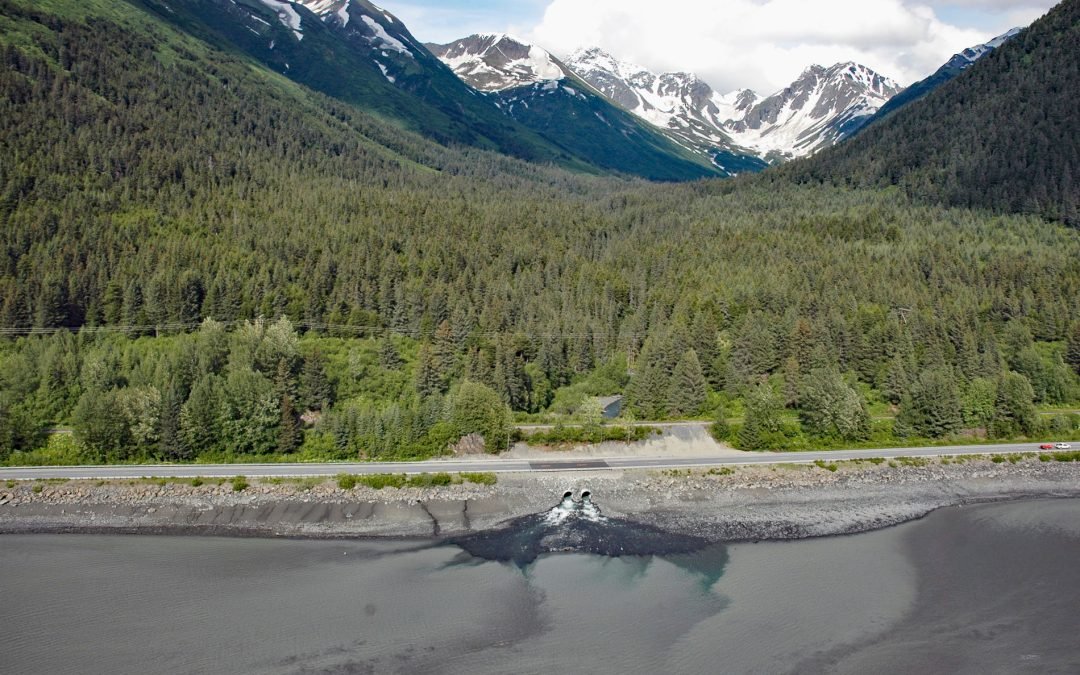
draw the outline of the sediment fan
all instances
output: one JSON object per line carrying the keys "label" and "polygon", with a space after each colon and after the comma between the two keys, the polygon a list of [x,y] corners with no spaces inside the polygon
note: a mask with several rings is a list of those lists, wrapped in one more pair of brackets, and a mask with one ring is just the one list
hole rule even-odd
{"label": "sediment fan", "polygon": [[699,551],[710,545],[709,541],[699,537],[670,533],[656,527],[627,519],[603,516],[588,492],[583,492],[581,501],[574,501],[569,491],[558,505],[545,512],[511,520],[502,527],[448,540],[449,544],[458,546],[473,556],[491,561],[512,562],[521,567],[529,565],[542,555],[550,553],[574,552],[613,557],[628,556],[680,555]]}

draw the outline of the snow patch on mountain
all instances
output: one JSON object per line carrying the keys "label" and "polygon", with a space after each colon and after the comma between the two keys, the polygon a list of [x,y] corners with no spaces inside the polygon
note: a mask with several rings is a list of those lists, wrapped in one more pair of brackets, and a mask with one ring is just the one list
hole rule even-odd
{"label": "snow patch on mountain", "polygon": [[568,74],[563,67],[549,52],[507,34],[497,33],[493,34],[477,34],[443,45],[431,44],[427,46],[436,56],[470,86],[483,91],[499,91],[538,83],[555,82],[565,79]]}
{"label": "snow patch on mountain", "polygon": [[260,0],[260,3],[276,12],[280,22],[292,31],[298,40],[303,40],[301,17],[292,6],[289,2],[284,2],[280,0]]}
{"label": "snow patch on mountain", "polygon": [[341,6],[348,6],[350,0],[295,0],[318,16],[328,15],[339,10]]}
{"label": "snow patch on mountain", "polygon": [[396,78],[390,74],[387,67],[383,63],[376,61],[376,64],[379,68],[385,78],[392,84],[396,83]]}
{"label": "snow patch on mountain", "polygon": [[352,0],[295,0],[318,16],[320,16],[324,22],[329,20],[332,16],[343,27],[347,26],[351,17],[348,11]]}
{"label": "snow patch on mountain", "polygon": [[347,1],[337,10],[336,15],[340,22],[343,27],[348,25],[350,18],[348,11],[349,7],[349,0],[345,0]]}
{"label": "snow patch on mountain", "polygon": [[1023,31],[1023,28],[1015,27],[1003,34],[994,38],[988,42],[981,46],[984,52],[991,51],[999,47],[1007,41],[1019,34]]}
{"label": "snow patch on mountain", "polygon": [[388,34],[382,25],[367,15],[362,15],[360,19],[374,32],[374,40],[382,47],[413,58],[412,52],[399,40]]}
{"label": "snow patch on mountain", "polygon": [[970,47],[955,55],[942,67],[949,68],[956,70],[963,70],[999,47],[1010,39],[1014,37],[1023,30],[1020,28],[1013,28],[1007,32],[983,44],[977,45]]}

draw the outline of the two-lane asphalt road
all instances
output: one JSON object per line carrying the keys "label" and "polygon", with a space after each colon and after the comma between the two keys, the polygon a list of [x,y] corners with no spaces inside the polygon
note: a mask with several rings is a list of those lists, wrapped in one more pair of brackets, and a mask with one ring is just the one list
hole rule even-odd
{"label": "two-lane asphalt road", "polygon": [[287,464],[283,463],[212,465],[208,464],[0,468],[0,480],[75,479],[96,479],[100,480],[150,477],[179,478],[195,477],[216,478],[240,475],[262,478],[278,477],[289,478],[353,474],[461,472],[535,472],[644,469],[653,470],[766,464],[827,462],[870,458],[931,457],[1040,452],[1037,443],[992,445],[773,453],[744,453],[713,457],[623,457],[537,460],[489,459],[443,459],[420,462],[387,462]]}

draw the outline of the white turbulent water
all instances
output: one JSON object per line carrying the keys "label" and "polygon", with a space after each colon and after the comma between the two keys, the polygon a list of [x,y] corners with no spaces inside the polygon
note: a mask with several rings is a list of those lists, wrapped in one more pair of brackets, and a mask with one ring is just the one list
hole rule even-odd
{"label": "white turbulent water", "polygon": [[[423,542],[352,542],[44,535],[0,537],[0,596],[5,628],[0,633],[0,671],[7,673],[546,673],[552,671],[610,673],[955,672],[988,673],[1078,672],[1080,583],[1073,571],[1080,556],[1080,500],[1019,503],[940,511],[916,523],[864,535],[807,541],[713,547],[694,554],[668,557],[612,558],[575,554],[543,556],[527,568],[473,559],[452,546],[432,547]],[[553,508],[545,517],[562,512],[585,518],[585,503]]]}
{"label": "white turbulent water", "polygon": [[556,506],[551,509],[544,515],[543,522],[544,526],[558,526],[575,517],[594,523],[603,523],[608,521],[588,496],[576,501],[571,496],[567,496]]}

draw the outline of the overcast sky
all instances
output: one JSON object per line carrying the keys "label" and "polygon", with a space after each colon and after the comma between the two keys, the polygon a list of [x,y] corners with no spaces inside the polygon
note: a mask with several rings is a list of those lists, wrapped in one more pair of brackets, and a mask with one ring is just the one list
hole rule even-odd
{"label": "overcast sky", "polygon": [[478,32],[509,32],[564,57],[580,46],[600,46],[616,56],[659,72],[681,70],[695,72],[722,93],[746,87],[768,94],[792,82],[807,65],[857,61],[905,85],[927,76],[956,52],[995,36],[1014,26],[1026,26],[1056,4],[1056,0],[768,0],[490,0],[385,0],[381,5],[402,19],[417,38],[429,42],[446,42]]}

